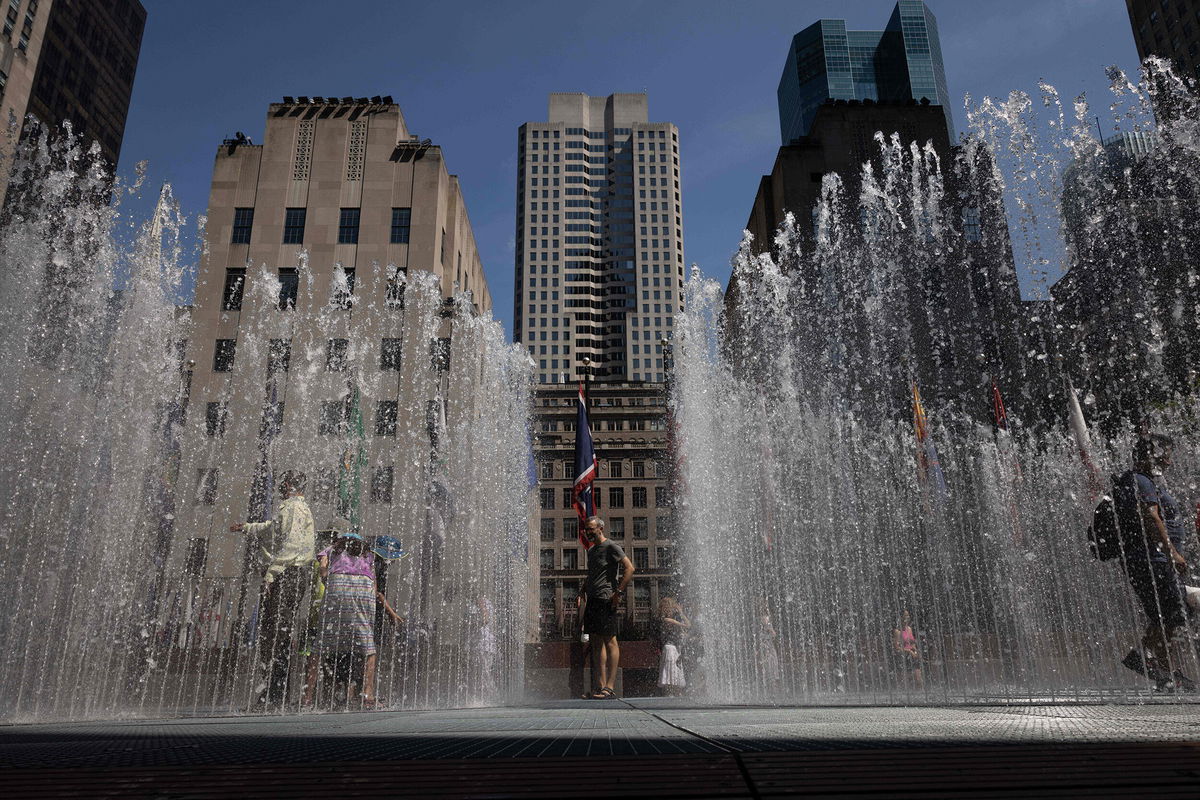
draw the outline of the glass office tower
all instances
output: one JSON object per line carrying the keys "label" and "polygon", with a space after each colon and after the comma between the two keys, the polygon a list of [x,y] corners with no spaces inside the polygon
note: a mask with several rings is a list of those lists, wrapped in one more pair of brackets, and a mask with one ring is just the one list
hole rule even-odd
{"label": "glass office tower", "polygon": [[950,139],[955,138],[936,20],[921,0],[901,0],[897,5],[886,28],[881,31],[847,31],[845,20],[822,19],[794,36],[778,90],[782,144],[786,144],[808,134],[816,109],[828,99],[863,100],[891,103],[926,100],[943,108]]}

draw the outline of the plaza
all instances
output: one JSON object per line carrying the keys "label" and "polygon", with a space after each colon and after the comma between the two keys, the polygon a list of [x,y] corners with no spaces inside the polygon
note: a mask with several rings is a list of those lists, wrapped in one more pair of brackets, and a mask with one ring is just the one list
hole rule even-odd
{"label": "plaza", "polygon": [[999,797],[1004,796],[1195,797],[1200,785],[1200,705],[1148,701],[1143,704],[1024,704],[921,707],[708,706],[687,699],[631,698],[621,701],[563,701],[521,706],[430,711],[239,717],[224,716],[28,725],[0,728],[0,771],[8,797],[132,797],[193,798],[238,795],[250,796],[573,797],[755,798],[778,797]]}

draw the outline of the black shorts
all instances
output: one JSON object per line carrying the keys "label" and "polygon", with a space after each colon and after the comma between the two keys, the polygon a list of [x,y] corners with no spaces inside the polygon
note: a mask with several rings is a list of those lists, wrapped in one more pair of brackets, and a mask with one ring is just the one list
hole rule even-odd
{"label": "black shorts", "polygon": [[1184,593],[1172,563],[1166,562],[1130,561],[1127,566],[1129,581],[1149,620],[1158,621],[1169,627],[1181,627],[1187,623],[1187,611]]}
{"label": "black shorts", "polygon": [[618,632],[618,614],[610,599],[601,599],[588,597],[583,617],[583,632],[597,636],[616,636]]}

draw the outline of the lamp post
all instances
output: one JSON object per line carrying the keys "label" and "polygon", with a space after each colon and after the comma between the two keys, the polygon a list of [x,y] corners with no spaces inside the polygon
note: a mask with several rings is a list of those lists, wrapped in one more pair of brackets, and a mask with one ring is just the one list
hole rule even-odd
{"label": "lamp post", "polygon": [[590,356],[585,355],[582,360],[583,367],[584,387],[584,393],[585,407],[590,410],[590,386],[591,364]]}

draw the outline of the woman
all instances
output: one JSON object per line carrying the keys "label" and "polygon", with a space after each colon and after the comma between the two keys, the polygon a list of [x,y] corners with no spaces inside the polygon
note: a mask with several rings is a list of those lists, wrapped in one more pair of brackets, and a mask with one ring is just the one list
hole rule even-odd
{"label": "woman", "polygon": [[354,533],[340,534],[331,547],[318,553],[319,571],[325,583],[325,592],[314,650],[316,657],[310,661],[304,698],[304,704],[312,704],[316,686],[319,657],[337,654],[353,654],[363,657],[363,671],[359,699],[363,706],[372,707],[377,703],[373,691],[377,656],[373,628],[376,600],[380,602],[392,620],[398,623],[403,621],[376,587],[374,555],[361,535]]}
{"label": "woman", "polygon": [[663,597],[659,605],[659,613],[655,632],[660,651],[660,671],[658,684],[666,694],[677,695],[682,693],[686,683],[684,672],[680,663],[683,640],[691,624],[684,614],[681,606],[674,598]]}
{"label": "woman", "polygon": [[923,680],[920,656],[915,635],[911,626],[911,619],[908,609],[903,609],[899,626],[893,630],[893,650],[899,666],[899,671],[910,672],[917,689],[923,688]]}

